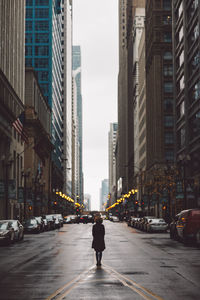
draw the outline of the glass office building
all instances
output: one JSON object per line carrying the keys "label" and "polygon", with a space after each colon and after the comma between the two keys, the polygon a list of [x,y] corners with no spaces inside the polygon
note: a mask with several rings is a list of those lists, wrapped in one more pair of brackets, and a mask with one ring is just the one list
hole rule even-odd
{"label": "glass office building", "polygon": [[59,0],[26,0],[26,45],[25,49],[26,65],[28,67],[33,67],[37,74],[40,87],[52,111],[52,124],[51,129],[52,143],[54,144],[55,148],[53,152],[53,161],[57,168],[61,170],[62,160],[61,161],[63,138],[63,99],[63,61],[62,57],[63,53],[62,47],[63,25],[63,16],[64,12],[63,5],[63,1]]}

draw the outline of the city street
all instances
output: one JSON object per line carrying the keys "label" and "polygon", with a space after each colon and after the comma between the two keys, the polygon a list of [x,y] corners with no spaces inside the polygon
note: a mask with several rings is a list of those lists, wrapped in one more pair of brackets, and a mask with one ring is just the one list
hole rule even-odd
{"label": "city street", "polygon": [[186,246],[181,243],[170,240],[169,233],[158,233],[148,234],[128,227],[126,223],[115,223],[108,221],[104,221],[106,234],[105,238],[106,249],[103,253],[102,266],[97,268],[93,249],[91,249],[92,237],[92,224],[68,224],[58,230],[46,232],[39,234],[25,234],[24,241],[8,246],[0,246],[0,300],[7,300],[41,300],[66,299],[70,300],[79,299],[110,299],[138,300],[143,299],[192,300],[199,299],[200,275],[200,263],[199,259],[200,249],[194,246]]}

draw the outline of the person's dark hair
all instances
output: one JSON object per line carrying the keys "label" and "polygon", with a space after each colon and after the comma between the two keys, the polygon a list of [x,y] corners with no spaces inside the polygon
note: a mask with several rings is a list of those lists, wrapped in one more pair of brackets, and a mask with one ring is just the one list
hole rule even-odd
{"label": "person's dark hair", "polygon": [[95,223],[102,224],[103,221],[102,218],[97,218],[96,221],[97,222]]}

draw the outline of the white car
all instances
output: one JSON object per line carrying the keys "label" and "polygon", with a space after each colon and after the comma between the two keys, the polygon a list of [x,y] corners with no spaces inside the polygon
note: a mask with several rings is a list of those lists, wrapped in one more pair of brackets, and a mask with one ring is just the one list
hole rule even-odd
{"label": "white car", "polygon": [[160,218],[156,218],[151,220],[150,220],[148,224],[147,225],[147,232],[160,232],[158,231],[166,232],[168,228],[168,224],[166,223],[164,219]]}
{"label": "white car", "polygon": [[116,216],[112,216],[112,221],[115,222],[119,222],[119,218]]}

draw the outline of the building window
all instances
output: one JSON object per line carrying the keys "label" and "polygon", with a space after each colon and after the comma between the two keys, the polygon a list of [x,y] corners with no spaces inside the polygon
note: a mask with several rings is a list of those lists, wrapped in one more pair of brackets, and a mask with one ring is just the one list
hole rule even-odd
{"label": "building window", "polygon": [[183,49],[179,57],[179,66],[181,66],[183,64],[184,60],[184,51]]}
{"label": "building window", "polygon": [[26,0],[26,6],[33,6],[33,0]]}
{"label": "building window", "polygon": [[165,144],[173,144],[174,142],[174,137],[172,132],[165,132]]}
{"label": "building window", "polygon": [[189,63],[189,68],[190,76],[199,68],[200,64],[200,51],[197,51],[192,58],[192,59]]}
{"label": "building window", "polygon": [[173,112],[173,100],[169,98],[170,99],[164,99],[164,112],[167,113]]}
{"label": "building window", "polygon": [[35,0],[36,7],[37,6],[48,6],[49,4],[49,0]]}
{"label": "building window", "polygon": [[35,36],[35,42],[38,43],[49,43],[49,34],[47,33],[36,33]]}
{"label": "building window", "polygon": [[185,128],[182,128],[180,131],[180,144],[182,148],[185,144]]}
{"label": "building window", "polygon": [[180,18],[180,17],[183,12],[183,3],[181,2],[178,9],[178,18]]}
{"label": "building window", "polygon": [[165,42],[169,42],[167,43],[172,42],[172,36],[171,32],[165,32],[163,35],[163,41]]}
{"label": "building window", "polygon": [[173,74],[173,66],[171,65],[164,65],[164,69],[163,72],[165,77],[170,76],[174,75]]}
{"label": "building window", "polygon": [[172,58],[172,52],[166,51],[168,52],[164,52],[163,58],[165,62],[166,61],[172,60],[173,56]]}
{"label": "building window", "polygon": [[25,61],[25,66],[28,67],[32,67],[32,58],[26,58]]}
{"label": "building window", "polygon": [[26,33],[25,38],[25,43],[28,44],[32,44],[33,40],[32,33]]}
{"label": "building window", "polygon": [[35,55],[38,56],[48,56],[49,54],[49,47],[47,46],[36,46],[35,49]]}
{"label": "building window", "polygon": [[32,21],[27,21],[26,19],[26,31],[32,31],[32,23],[33,25]]}
{"label": "building window", "polygon": [[178,108],[177,111],[177,119],[182,118],[185,114],[185,102],[184,101],[182,102],[181,103]]}
{"label": "building window", "polygon": [[172,20],[170,15],[167,15],[163,16],[163,24],[166,25],[171,25],[172,24]]}
{"label": "building window", "polygon": [[200,134],[200,110],[199,112],[195,114],[195,116],[191,119],[189,124],[190,124],[189,128],[190,132],[190,136],[191,140],[199,136]]}
{"label": "building window", "polygon": [[48,81],[48,71],[38,71],[37,73],[39,81]]}
{"label": "building window", "polygon": [[36,58],[35,61],[35,67],[38,68],[48,68],[48,59],[46,58]]}
{"label": "building window", "polygon": [[48,94],[48,84],[40,84],[43,94],[44,95]]}
{"label": "building window", "polygon": [[166,128],[170,128],[173,127],[174,123],[174,119],[173,116],[164,116],[164,125]]}
{"label": "building window", "polygon": [[183,26],[182,26],[179,31],[179,35],[178,33],[179,37],[179,43],[182,39],[184,34],[183,30]]}
{"label": "building window", "polygon": [[26,8],[26,18],[32,19],[33,13],[33,9],[31,8]]}
{"label": "building window", "polygon": [[32,56],[32,46],[25,46],[25,56]]}
{"label": "building window", "polygon": [[183,75],[179,81],[178,86],[178,92],[182,91],[183,90],[185,86],[184,75]]}
{"label": "building window", "polygon": [[163,0],[163,9],[169,11],[171,10],[171,2],[173,1],[169,0]]}
{"label": "building window", "polygon": [[38,31],[48,31],[49,29],[49,22],[47,21],[36,21],[35,24],[35,30]]}
{"label": "building window", "polygon": [[35,17],[38,18],[48,18],[49,16],[49,9],[47,8],[36,8],[35,13]]}
{"label": "building window", "polygon": [[167,93],[173,93],[173,83],[171,82],[164,82],[164,92]]}
{"label": "building window", "polygon": [[166,162],[167,161],[172,161],[170,162],[174,161],[174,151],[172,150],[166,150],[165,155]]}
{"label": "building window", "polygon": [[200,81],[198,82],[194,85],[193,92],[193,98],[195,101],[199,99],[200,97]]}

